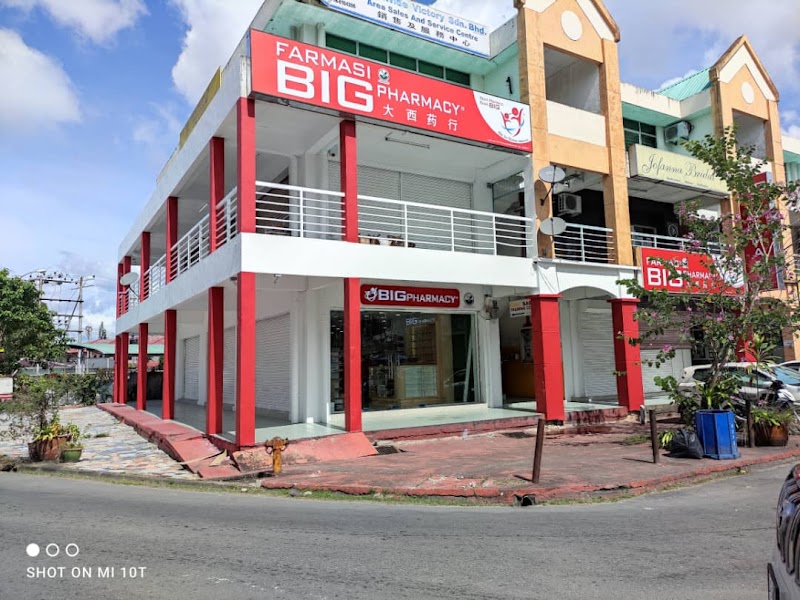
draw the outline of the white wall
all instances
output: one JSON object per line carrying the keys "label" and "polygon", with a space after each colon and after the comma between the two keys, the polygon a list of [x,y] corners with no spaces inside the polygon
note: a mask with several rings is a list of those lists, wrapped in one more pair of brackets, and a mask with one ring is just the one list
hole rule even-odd
{"label": "white wall", "polygon": [[[491,72],[483,76],[483,85],[481,89],[489,94],[519,101],[519,56],[518,51],[516,48],[512,53],[510,50],[508,56],[494,68]],[[507,80],[510,76],[511,80],[512,91],[510,94]]]}
{"label": "white wall", "polygon": [[576,59],[567,66],[548,76],[546,80],[546,96],[548,100],[597,114],[601,113],[599,89],[599,68],[597,64],[586,60]]}

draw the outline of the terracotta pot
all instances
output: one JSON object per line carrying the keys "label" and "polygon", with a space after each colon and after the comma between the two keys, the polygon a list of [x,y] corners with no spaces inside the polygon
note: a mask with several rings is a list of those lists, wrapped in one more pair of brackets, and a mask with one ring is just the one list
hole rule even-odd
{"label": "terracotta pot", "polygon": [[788,442],[789,433],[786,425],[774,425],[776,426],[756,424],[754,427],[754,440],[756,446],[786,446]]}
{"label": "terracotta pot", "polygon": [[56,461],[60,458],[63,445],[67,442],[69,436],[60,436],[50,440],[43,440],[31,442],[28,445],[30,459],[35,462],[44,461]]}

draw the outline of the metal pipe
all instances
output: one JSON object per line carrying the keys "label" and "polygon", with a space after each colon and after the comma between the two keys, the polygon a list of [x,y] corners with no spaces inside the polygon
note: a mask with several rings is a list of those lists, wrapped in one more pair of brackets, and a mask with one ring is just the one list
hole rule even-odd
{"label": "metal pipe", "polygon": [[656,416],[656,412],[653,408],[649,410],[650,430],[653,458],[653,462],[657,464],[660,462],[660,457],[658,439]]}
{"label": "metal pipe", "polygon": [[541,469],[541,462],[545,432],[545,420],[541,417],[537,422],[537,428],[535,449],[532,473],[532,483],[538,483],[539,481]]}

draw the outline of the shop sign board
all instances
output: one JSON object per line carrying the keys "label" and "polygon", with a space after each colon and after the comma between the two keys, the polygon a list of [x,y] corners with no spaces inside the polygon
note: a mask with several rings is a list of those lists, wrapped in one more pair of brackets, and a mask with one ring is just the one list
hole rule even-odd
{"label": "shop sign board", "polygon": [[634,144],[629,151],[631,177],[640,177],[656,181],[661,181],[687,187],[727,194],[727,184],[713,173],[711,166],[695,158],[642,145]]}
{"label": "shop sign board", "polygon": [[510,317],[514,318],[530,316],[531,312],[530,303],[530,299],[527,298],[523,299],[509,301],[509,307]]}
{"label": "shop sign board", "polygon": [[392,29],[468,53],[488,58],[491,56],[490,47],[490,32],[488,27],[432,7],[430,1],[419,2],[412,0],[322,0],[323,4],[334,10]]}
{"label": "shop sign board", "polygon": [[[764,227],[762,245],[758,245],[752,241],[749,242],[744,251],[745,261],[745,268],[749,276],[753,268],[754,264],[764,259],[765,250],[769,258],[776,256],[780,251],[779,240],[773,240],[772,232]],[[770,268],[770,289],[781,289],[784,287],[782,274],[778,271],[777,267]],[[764,172],[753,177],[753,182],[759,185],[772,183],[772,174],[768,172]],[[741,205],[740,210],[742,219],[742,223],[746,223],[748,219],[748,214],[745,207]],[[766,226],[766,217],[763,215],[759,217],[762,227]]]}
{"label": "shop sign board", "polygon": [[381,124],[391,123],[404,129],[416,129],[420,132],[527,153],[532,152],[530,109],[527,105],[360,58],[257,31],[250,30],[250,45],[253,93],[284,102],[297,103],[314,109],[339,115],[351,115],[355,118]]}
{"label": "shop sign board", "polygon": [[[695,294],[724,292],[728,294],[736,294],[742,285],[741,281],[726,280],[724,276],[718,272],[712,272],[711,266],[714,262],[714,258],[707,254],[642,247],[641,252],[641,262],[643,273],[643,287],[647,290],[661,290],[673,293]],[[670,272],[665,263],[670,263],[680,274],[688,274],[688,279],[684,276],[674,279],[670,279]]]}
{"label": "shop sign board", "polygon": [[361,304],[371,306],[390,306],[413,307],[442,308],[458,308],[460,304],[460,293],[459,289],[398,286],[366,284],[361,286]]}

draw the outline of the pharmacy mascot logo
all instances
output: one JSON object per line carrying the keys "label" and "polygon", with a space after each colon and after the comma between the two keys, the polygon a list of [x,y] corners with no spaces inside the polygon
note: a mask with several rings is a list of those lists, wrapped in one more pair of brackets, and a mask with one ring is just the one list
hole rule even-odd
{"label": "pharmacy mascot logo", "polygon": [[511,138],[516,138],[522,132],[522,128],[525,123],[523,111],[519,107],[515,107],[509,112],[501,112],[505,129]]}
{"label": "pharmacy mascot logo", "polygon": [[372,287],[364,293],[364,297],[367,302],[373,302],[377,299],[378,293],[378,287]]}

